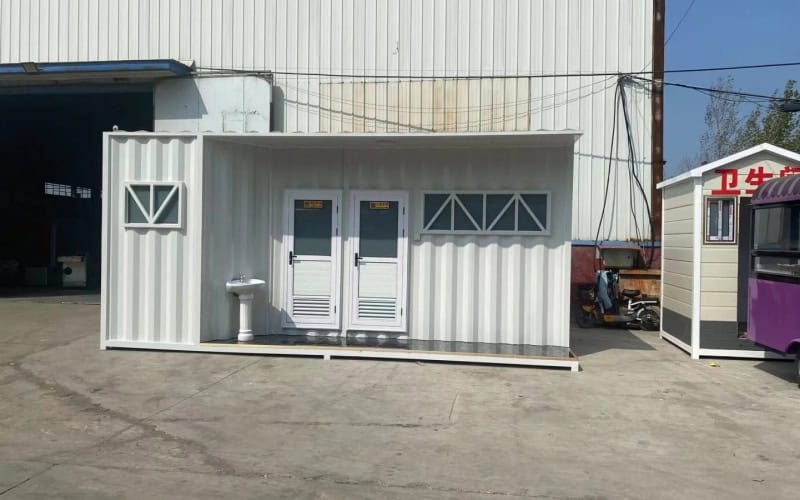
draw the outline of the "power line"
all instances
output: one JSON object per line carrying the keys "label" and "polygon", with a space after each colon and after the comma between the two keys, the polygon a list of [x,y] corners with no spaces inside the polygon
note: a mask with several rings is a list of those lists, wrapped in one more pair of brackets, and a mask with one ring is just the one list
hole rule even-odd
{"label": "power line", "polygon": [[664,44],[664,46],[668,45],[670,41],[676,33],[692,9],[695,4],[696,0],[692,0],[691,2],[683,14],[678,22],[669,35]]}
{"label": "power line", "polygon": [[[793,102],[800,102],[798,99],[789,99],[774,95],[771,96],[767,95],[750,93],[739,91],[733,91],[699,86],[680,83],[678,82],[670,82],[664,81],[662,85],[694,90],[705,93],[721,94],[741,97],[746,98],[751,98],[760,99],[767,102],[784,102],[788,101]],[[630,77],[633,79],[650,83],[654,82],[654,80],[633,76]]]}
{"label": "power line", "polygon": [[[621,76],[652,75],[656,72],[643,70],[636,72],[611,71],[584,73],[518,74],[494,75],[490,74],[476,75],[429,75],[395,74],[336,73],[320,72],[257,70],[253,69],[218,68],[200,66],[196,70],[212,73],[252,75],[273,75],[321,78],[374,79],[391,80],[408,80],[412,81],[437,79],[450,80],[473,80],[482,79],[557,78],[600,77]],[[792,62],[769,63],[745,65],[687,68],[664,70],[663,74],[673,74],[730,71],[789,67],[800,66],[800,61]]]}
{"label": "power line", "polygon": [[[527,98],[488,104],[471,106],[448,106],[447,111],[470,112],[478,112],[491,111],[500,107],[512,107],[527,106],[542,101],[554,101],[551,105],[543,106],[534,110],[547,110],[565,105],[606,91],[616,85],[616,81],[611,83],[612,77],[593,83],[551,94],[532,95]],[[315,98],[322,102],[334,103],[356,107],[362,107],[366,110],[386,110],[396,112],[414,114],[424,114],[433,112],[437,109],[434,105],[424,106],[393,104],[388,103],[384,104],[369,101],[337,96],[332,93],[326,94],[287,83],[284,87],[305,95]],[[589,93],[581,93],[577,96],[569,97],[569,94],[573,94],[594,87]],[[556,98],[567,96],[566,100]],[[419,89],[429,91],[434,89]],[[596,87],[607,84],[601,88]],[[341,112],[346,110],[333,110]],[[345,91],[339,94],[344,95]]]}

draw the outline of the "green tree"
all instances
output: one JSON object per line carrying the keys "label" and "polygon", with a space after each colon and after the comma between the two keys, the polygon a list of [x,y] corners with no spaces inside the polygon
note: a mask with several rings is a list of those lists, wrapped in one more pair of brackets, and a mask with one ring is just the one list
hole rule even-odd
{"label": "green tree", "polygon": [[[706,163],[733,154],[739,150],[738,138],[741,136],[740,113],[741,98],[724,93],[710,92],[704,119],[706,128],[700,140],[700,152],[697,164]],[[734,81],[731,75],[718,80],[711,88],[725,92],[734,92]]]}
{"label": "green tree", "polygon": [[[788,80],[782,93],[776,91],[772,94],[775,99],[766,104],[753,102],[747,98],[726,93],[710,92],[704,119],[706,128],[700,140],[700,150],[696,156],[683,158],[678,165],[678,171],[686,171],[699,165],[713,161],[765,142],[796,152],[800,152],[800,113],[787,113],[780,110],[781,103],[786,100],[800,100],[800,91],[795,80]],[[736,92],[733,77],[727,76],[718,80],[711,88],[728,92]],[[746,116],[741,112],[743,106],[757,106]]]}
{"label": "green tree", "polygon": [[[759,108],[752,111],[738,131],[736,141],[739,150],[745,149],[766,142],[796,152],[800,151],[800,114],[781,112],[780,107],[781,101],[775,99],[765,109]],[[786,84],[782,96],[775,92],[774,97],[781,97],[785,100],[800,100],[800,90],[796,89],[796,80],[789,80]]]}

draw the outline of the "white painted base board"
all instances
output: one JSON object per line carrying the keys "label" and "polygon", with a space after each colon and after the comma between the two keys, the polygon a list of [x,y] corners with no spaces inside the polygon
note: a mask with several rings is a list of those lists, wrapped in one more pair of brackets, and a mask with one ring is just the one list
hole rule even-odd
{"label": "white painted base board", "polygon": [[705,349],[701,348],[698,354],[702,357],[722,357],[748,359],[763,359],[786,360],[793,360],[794,357],[790,355],[785,355],[769,351],[734,350],[718,349]]}
{"label": "white painted base board", "polygon": [[319,357],[327,360],[333,358],[358,358],[433,361],[539,367],[568,369],[572,371],[579,371],[580,367],[579,359],[573,355],[569,358],[557,358],[492,354],[453,353],[430,351],[414,351],[394,349],[323,346],[275,346],[248,344],[236,344],[202,343],[197,345],[189,344],[166,344],[147,342],[106,341],[105,348],[120,348],[154,350],[170,350],[200,352],[302,356]]}
{"label": "white painted base board", "polygon": [[686,343],[667,333],[662,330],[660,333],[660,337],[684,351],[688,354],[691,354],[691,347]]}
{"label": "white painted base board", "polygon": [[[790,355],[784,355],[770,351],[735,350],[719,349],[707,349],[701,348],[699,351],[699,357],[735,358],[744,359],[762,359],[785,360],[791,360],[794,358]],[[691,354],[691,348],[688,344],[661,330],[660,337],[684,351],[688,354]]]}

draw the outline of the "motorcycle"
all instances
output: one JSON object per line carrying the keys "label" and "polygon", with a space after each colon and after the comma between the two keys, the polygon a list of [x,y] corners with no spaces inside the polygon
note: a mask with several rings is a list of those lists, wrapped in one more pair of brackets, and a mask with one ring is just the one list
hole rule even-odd
{"label": "motorcycle", "polygon": [[660,317],[657,309],[660,303],[658,298],[644,296],[639,289],[625,289],[618,291],[619,276],[617,271],[612,270],[597,271],[597,279],[595,285],[591,285],[579,287],[578,291],[580,302],[576,312],[576,322],[580,328],[589,328],[602,325],[616,326],[629,328],[636,327],[650,331],[656,331],[660,329]]}

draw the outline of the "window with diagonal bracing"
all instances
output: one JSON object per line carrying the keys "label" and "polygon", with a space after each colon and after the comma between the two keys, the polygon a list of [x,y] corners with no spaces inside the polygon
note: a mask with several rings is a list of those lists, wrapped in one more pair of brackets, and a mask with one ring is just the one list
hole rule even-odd
{"label": "window with diagonal bracing", "polygon": [[442,234],[447,233],[501,235],[549,235],[550,197],[549,192],[531,191],[529,192],[426,192],[423,197],[423,233]]}
{"label": "window with diagonal bracing", "polygon": [[181,183],[177,182],[131,182],[125,184],[125,226],[143,228],[180,228],[182,223],[182,199],[183,191]]}

